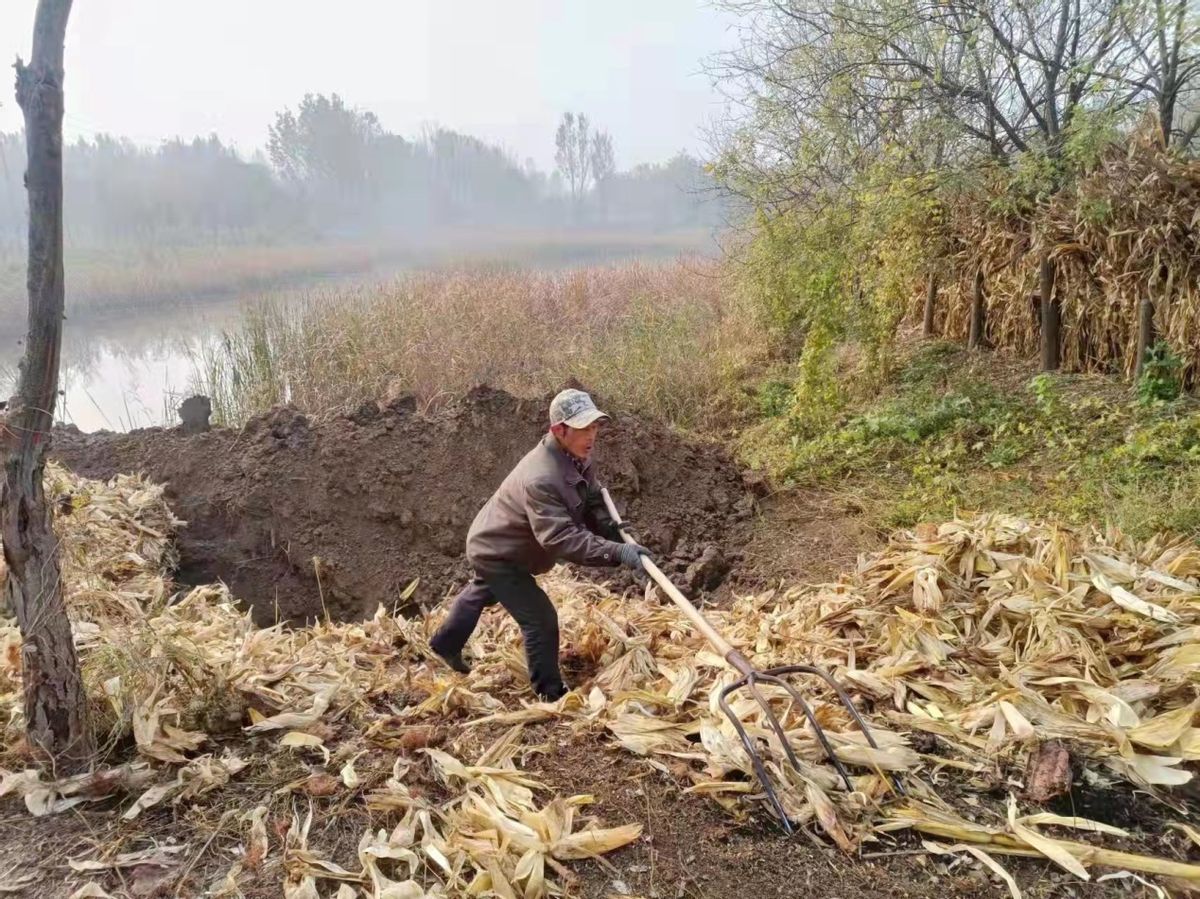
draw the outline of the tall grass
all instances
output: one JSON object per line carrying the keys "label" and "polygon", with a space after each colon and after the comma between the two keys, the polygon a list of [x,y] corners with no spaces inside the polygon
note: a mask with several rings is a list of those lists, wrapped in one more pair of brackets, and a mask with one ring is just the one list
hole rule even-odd
{"label": "tall grass", "polygon": [[212,397],[216,418],[235,425],[285,399],[317,415],[364,401],[411,392],[425,405],[484,383],[524,395],[539,395],[572,376],[581,380],[617,408],[644,411],[685,427],[703,428],[721,421],[730,384],[760,353],[759,337],[750,314],[727,288],[717,264],[694,258],[663,265],[632,264],[554,272],[519,270],[459,270],[410,275],[386,287],[333,292],[313,297],[300,306],[262,305],[239,328],[209,345],[197,360],[197,389]]}

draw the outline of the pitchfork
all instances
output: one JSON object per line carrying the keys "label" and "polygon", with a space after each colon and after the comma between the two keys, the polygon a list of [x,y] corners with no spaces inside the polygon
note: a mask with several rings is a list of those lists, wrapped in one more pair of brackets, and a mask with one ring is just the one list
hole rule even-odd
{"label": "pitchfork", "polygon": [[[718,698],[719,705],[734,727],[758,778],[788,834],[794,832],[790,820],[768,775],[763,758],[751,737],[728,703],[729,694],[745,687],[763,711],[792,768],[800,772],[799,761],[787,738],[785,730],[757,685],[766,683],[783,688],[806,717],[827,757],[837,771],[848,791],[854,790],[848,772],[834,750],[808,703],[795,687],[783,679],[785,675],[800,673],[815,675],[831,687],[871,747],[877,749],[878,745],[865,722],[843,689],[823,670],[813,665],[790,665],[759,671],[713,627],[703,615],[675,586],[651,559],[643,555],[640,559],[645,570],[741,678],[722,690]],[[637,543],[625,527],[606,487],[600,490],[609,514],[627,543]],[[894,780],[895,787],[903,792],[898,782]]]}

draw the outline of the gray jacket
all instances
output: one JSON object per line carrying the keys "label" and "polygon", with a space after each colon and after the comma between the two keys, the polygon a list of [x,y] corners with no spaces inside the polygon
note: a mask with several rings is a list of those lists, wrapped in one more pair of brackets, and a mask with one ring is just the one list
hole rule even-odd
{"label": "gray jacket", "polygon": [[550,433],[523,457],[476,516],[467,535],[466,556],[477,573],[482,574],[504,567],[515,567],[533,574],[544,573],[561,559],[587,566],[614,566],[619,564],[620,535],[604,505],[590,460],[581,473]]}

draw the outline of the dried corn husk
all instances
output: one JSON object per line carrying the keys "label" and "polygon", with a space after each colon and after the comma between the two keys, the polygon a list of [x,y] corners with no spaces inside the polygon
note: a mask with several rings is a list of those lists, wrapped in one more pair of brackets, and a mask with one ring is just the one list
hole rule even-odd
{"label": "dried corn husk", "polygon": [[[518,766],[533,721],[603,736],[610,748],[691,779],[689,792],[710,797],[738,816],[765,807],[746,750],[715,702],[732,675],[672,607],[647,598],[619,598],[558,571],[543,580],[559,606],[563,633],[598,664],[592,683],[554,704],[531,703],[517,673],[525,669],[519,634],[505,615],[486,618],[475,638],[476,667],[466,678],[421,663],[434,622],[379,612],[366,622],[258,629],[223,587],[200,587],[172,603],[164,574],[174,520],[156,492],[135,479],[99,485],[56,473],[78,508],[58,524],[73,555],[68,592],[88,688],[126,721],[144,759],[127,768],[51,784],[35,771],[0,772],[0,794],[20,794],[33,814],[49,814],[124,791],[138,797],[123,812],[128,819],[156,804],[217,794],[253,759],[200,754],[215,707],[247,739],[299,747],[298,760],[339,759],[345,802],[401,819],[391,832],[364,831],[356,859],[327,860],[308,844],[309,811],[299,809],[282,847],[285,895],[326,895],[343,887],[371,896],[424,895],[450,891],[531,897],[560,894],[563,863],[616,848],[638,837],[638,824],[607,828],[579,818],[590,797],[558,797]],[[1077,874],[1098,863],[1155,873],[1154,861],[1061,840],[1044,827],[1084,828],[1093,838],[1117,835],[1095,821],[1011,812],[990,829],[968,824],[921,790],[924,767],[967,779],[1022,758],[1041,739],[1065,737],[1090,766],[1102,765],[1134,785],[1157,789],[1188,782],[1200,749],[1193,684],[1200,673],[1200,548],[1159,539],[1136,544],[1116,533],[1082,533],[1002,515],[985,515],[897,536],[837,583],[738,597],[710,614],[716,625],[758,667],[805,661],[823,665],[862,699],[871,699],[877,748],[870,747],[826,687],[814,680],[800,685],[836,753],[853,771],[852,792],[838,778],[806,717],[774,688],[764,688],[798,757],[793,771],[755,701],[735,693],[730,701],[764,759],[790,818],[815,824],[847,852],[876,830],[906,827],[994,852],[1040,853]],[[245,852],[218,887],[235,895],[239,878],[273,852],[261,806],[243,820]],[[453,797],[435,805],[411,787],[412,765],[424,754]],[[361,742],[396,752],[390,777],[366,779]],[[6,667],[10,729],[20,726],[19,668]],[[509,728],[484,751],[463,755],[475,732],[500,723]],[[909,743],[911,730],[936,734],[943,756],[921,756]],[[400,693],[422,698],[385,715],[371,699]],[[444,747],[430,742],[449,714],[460,722]],[[893,775],[905,778],[912,798],[901,802],[890,784]],[[0,626],[4,647],[20,647],[15,624]],[[1175,864],[1171,876],[1193,877],[1193,866]],[[109,572],[102,585],[88,573],[93,564]]]}

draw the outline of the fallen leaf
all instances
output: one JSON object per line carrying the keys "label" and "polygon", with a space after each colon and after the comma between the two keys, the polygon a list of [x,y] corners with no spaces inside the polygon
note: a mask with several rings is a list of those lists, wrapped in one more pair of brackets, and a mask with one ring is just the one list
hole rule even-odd
{"label": "fallen leaf", "polygon": [[331,755],[320,737],[300,731],[291,731],[280,740],[280,745],[291,748],[314,748],[320,750],[323,755],[326,765],[329,761]]}
{"label": "fallen leaf", "polygon": [[115,899],[110,894],[97,884],[93,882],[89,882],[75,891],[70,895],[69,899]]}
{"label": "fallen leaf", "polygon": [[340,772],[340,776],[343,783],[348,789],[354,789],[360,784],[360,778],[354,767],[355,761],[364,753],[360,753],[345,763]]}
{"label": "fallen leaf", "polygon": [[[244,858],[244,866],[253,872],[260,867],[268,852],[269,843],[264,819],[269,810],[264,806],[258,806],[243,819],[250,824],[247,849]],[[280,836],[281,842],[284,837]]]}
{"label": "fallen leaf", "polygon": [[1131,741],[1152,749],[1168,750],[1189,731],[1196,712],[1196,703],[1159,715],[1129,730],[1126,734]]}
{"label": "fallen leaf", "polygon": [[1090,881],[1090,875],[1077,858],[1055,840],[1038,833],[1031,828],[1020,823],[1016,816],[1016,799],[1010,795],[1008,809],[1009,828],[1017,838],[1042,854],[1065,870],[1085,881]]}
{"label": "fallen leaf", "polygon": [[331,775],[324,773],[314,773],[304,782],[303,789],[308,795],[315,797],[325,797],[333,795],[338,791],[340,781]]}

